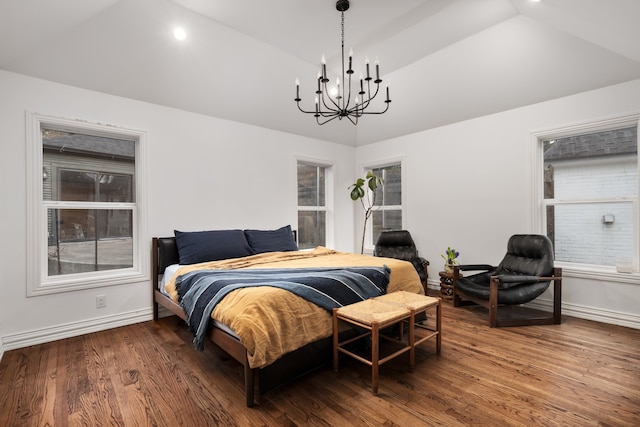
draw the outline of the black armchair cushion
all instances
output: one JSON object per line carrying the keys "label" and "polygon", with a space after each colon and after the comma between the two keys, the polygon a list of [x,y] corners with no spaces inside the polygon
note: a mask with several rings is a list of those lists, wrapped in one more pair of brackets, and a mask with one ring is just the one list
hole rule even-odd
{"label": "black armchair cushion", "polygon": [[414,242],[410,234],[407,230],[401,230],[397,231],[385,231],[380,234],[374,248],[374,256],[385,257],[407,260],[417,257],[417,250]]}
{"label": "black armchair cushion", "polygon": [[[493,275],[503,279],[498,281],[498,304],[522,304],[534,299],[543,293],[549,287],[550,281],[539,281],[537,277],[549,277],[553,275],[553,250],[551,242],[546,236],[538,235],[515,235],[510,238],[507,249],[507,254],[498,266],[490,270],[470,276],[457,279],[455,286],[467,294],[474,297],[489,300],[490,279]],[[474,270],[465,266],[461,266],[460,270]]]}
{"label": "black armchair cushion", "polygon": [[517,274],[535,276],[551,276],[553,272],[554,261],[553,256],[554,253],[551,241],[545,235],[514,235],[509,240],[507,249],[507,253],[497,269],[506,274]]}
{"label": "black armchair cushion", "polygon": [[409,231],[405,230],[399,230],[395,231],[387,231],[381,232],[375,245],[374,252],[374,256],[399,259],[411,262],[416,269],[423,283],[426,281],[425,268],[429,263],[426,259],[419,257],[417,249]]}
{"label": "black armchair cushion", "polygon": [[495,277],[498,281],[498,289],[506,289],[515,286],[526,284],[530,284],[535,283],[540,281],[539,276],[514,275],[501,275]]}

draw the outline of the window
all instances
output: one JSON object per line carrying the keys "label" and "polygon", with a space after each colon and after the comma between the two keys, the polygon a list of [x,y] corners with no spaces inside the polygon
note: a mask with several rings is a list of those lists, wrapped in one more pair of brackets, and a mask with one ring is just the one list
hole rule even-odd
{"label": "window", "polygon": [[300,249],[310,249],[320,246],[327,246],[327,187],[330,167],[301,161],[297,161],[297,168],[298,206],[298,244]]}
{"label": "window", "polygon": [[371,169],[374,175],[383,179],[383,185],[376,190],[375,205],[377,206],[372,215],[371,235],[369,241],[371,246],[374,245],[381,231],[390,230],[399,230],[403,229],[402,188],[402,170],[400,162],[380,167],[375,167]]}
{"label": "window", "polygon": [[638,272],[638,238],[639,234],[638,189],[637,118],[599,125],[587,126],[565,132],[538,137],[542,163],[542,195],[540,228],[547,234],[554,244],[556,262],[571,271],[597,271],[613,273],[631,268]]}
{"label": "window", "polygon": [[29,295],[35,295],[123,283],[144,279],[144,269],[140,249],[140,188],[142,184],[140,158],[144,134],[139,132],[32,114],[29,142],[30,158],[29,172],[30,230],[29,242],[35,256],[30,258],[29,273]]}

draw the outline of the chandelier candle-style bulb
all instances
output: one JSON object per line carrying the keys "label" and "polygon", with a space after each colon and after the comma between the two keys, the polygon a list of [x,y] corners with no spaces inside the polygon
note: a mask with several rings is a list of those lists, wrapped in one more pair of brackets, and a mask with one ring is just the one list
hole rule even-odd
{"label": "chandelier candle-style bulb", "polygon": [[322,75],[321,74],[321,70],[318,71],[317,80],[317,89],[316,94],[320,94],[322,93],[321,86],[321,79]]}
{"label": "chandelier candle-style bulb", "polygon": [[[360,72],[360,84],[359,92],[351,93],[352,88],[353,62],[353,48],[349,50],[347,58],[345,57],[344,34],[344,12],[349,9],[350,4],[349,0],[337,0],[336,8],[341,14],[341,68],[335,81],[335,88],[328,86],[329,79],[325,54],[321,58],[321,66],[316,78],[317,84],[315,100],[315,109],[310,111],[303,109],[300,104],[300,81],[296,77],[296,96],[295,100],[298,108],[301,112],[314,115],[318,124],[323,125],[337,118],[341,120],[346,117],[353,125],[357,124],[359,118],[366,114],[382,114],[387,111],[391,102],[388,84],[386,88],[386,100],[382,101],[387,105],[378,111],[368,111],[379,92],[382,81],[380,77],[379,62],[377,56],[375,62],[375,81],[371,76],[368,56],[365,57],[365,69],[366,77]],[[357,87],[354,81],[353,90],[357,91]]]}
{"label": "chandelier candle-style bulb", "polygon": [[325,83],[329,80],[327,79],[326,66],[326,60],[324,54],[323,54],[321,58],[322,70],[322,77],[324,78],[321,80]]}
{"label": "chandelier candle-style bulb", "polygon": [[371,80],[370,74],[369,65],[370,64],[368,56],[365,57],[366,73],[366,80]]}

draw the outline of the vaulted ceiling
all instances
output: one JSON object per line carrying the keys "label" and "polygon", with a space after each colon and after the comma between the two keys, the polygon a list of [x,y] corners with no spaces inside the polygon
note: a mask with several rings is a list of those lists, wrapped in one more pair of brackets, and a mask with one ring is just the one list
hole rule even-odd
{"label": "vaulted ceiling", "polygon": [[[354,146],[358,146],[543,101],[640,78],[640,0],[440,0],[353,0],[345,16],[345,47],[354,49],[354,67],[359,75],[365,56],[379,59],[383,84],[389,84],[392,102],[386,115],[363,117],[356,127],[345,120],[318,127],[311,115],[302,115],[295,106],[295,79],[299,77],[304,107],[313,108],[315,81],[322,53],[326,56],[330,74],[337,75],[340,59],[340,15],[333,0],[7,0],[0,1],[0,68],[38,78],[189,111]],[[188,35],[182,43],[171,35],[178,24]]]}

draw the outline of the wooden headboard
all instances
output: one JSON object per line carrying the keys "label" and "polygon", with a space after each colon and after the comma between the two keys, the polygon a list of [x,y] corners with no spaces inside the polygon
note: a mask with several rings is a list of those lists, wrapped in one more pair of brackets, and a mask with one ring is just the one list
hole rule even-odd
{"label": "wooden headboard", "polygon": [[177,247],[175,237],[162,237],[158,238],[154,237],[152,240],[152,268],[156,275],[163,274],[166,268],[170,265],[179,263],[179,256]]}

